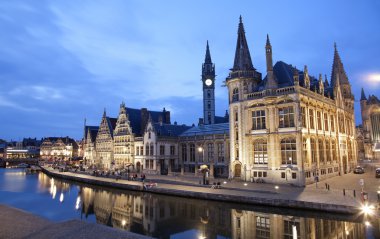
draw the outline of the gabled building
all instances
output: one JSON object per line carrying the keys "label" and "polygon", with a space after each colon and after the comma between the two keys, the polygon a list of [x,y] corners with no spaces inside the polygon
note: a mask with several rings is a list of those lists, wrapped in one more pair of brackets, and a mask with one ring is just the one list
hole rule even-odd
{"label": "gabled building", "polygon": [[230,130],[230,165],[233,177],[248,181],[252,178],[262,178],[266,181],[276,183],[286,183],[300,185],[311,183],[316,180],[348,173],[357,165],[357,159],[355,134],[354,101],[350,84],[335,44],[331,81],[323,81],[321,73],[317,79],[309,75],[307,65],[302,72],[292,65],[279,61],[273,67],[272,48],[268,35],[265,46],[266,58],[266,75],[263,79],[261,74],[253,66],[246,38],[242,19],[240,18],[234,64],[226,80],[229,94]]}
{"label": "gabled building", "polygon": [[73,158],[74,157],[78,157],[78,149],[79,147],[77,143],[74,139],[67,137],[49,137],[42,139],[42,143],[40,147],[40,157],[43,159],[67,160],[69,160]]}
{"label": "gabled building", "polygon": [[362,89],[360,103],[361,107],[362,125],[363,134],[364,154],[364,159],[380,159],[380,100],[374,95],[369,95],[368,100],[364,92],[364,89]]}

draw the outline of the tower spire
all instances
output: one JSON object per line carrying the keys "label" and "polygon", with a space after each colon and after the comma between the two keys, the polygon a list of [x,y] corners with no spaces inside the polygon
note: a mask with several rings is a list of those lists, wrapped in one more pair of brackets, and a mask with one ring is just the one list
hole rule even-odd
{"label": "tower spire", "polygon": [[205,63],[212,63],[211,56],[209,48],[209,44],[207,39],[206,51],[205,60],[204,64]]}
{"label": "tower spire", "polygon": [[365,95],[363,87],[361,90],[361,96],[360,101],[364,100],[368,100],[367,99]]}
{"label": "tower spire", "polygon": [[246,38],[243,24],[241,14],[240,17],[238,31],[238,35],[236,47],[234,63],[232,71],[246,70],[244,71],[251,70],[255,70],[253,66],[248,46]]}
{"label": "tower spire", "polygon": [[344,67],[337,49],[337,46],[335,42],[334,43],[334,56],[332,69],[331,78],[331,85],[334,86],[336,85],[337,77],[338,74],[339,76],[340,85],[341,84],[345,84],[349,85],[349,83],[348,78],[344,69]]}
{"label": "tower spire", "polygon": [[103,117],[106,117],[106,108],[104,108]]}
{"label": "tower spire", "polygon": [[214,95],[215,87],[215,66],[212,62],[211,57],[208,40],[206,46],[205,62],[202,65],[202,72],[203,94],[203,120],[204,124],[214,124],[215,122],[215,93]]}
{"label": "tower spire", "polygon": [[265,47],[266,51],[266,55],[267,73],[267,80],[265,86],[266,89],[273,89],[278,87],[278,85],[275,79],[273,71],[273,66],[272,53],[272,49],[269,38],[269,35],[267,34],[266,46]]}

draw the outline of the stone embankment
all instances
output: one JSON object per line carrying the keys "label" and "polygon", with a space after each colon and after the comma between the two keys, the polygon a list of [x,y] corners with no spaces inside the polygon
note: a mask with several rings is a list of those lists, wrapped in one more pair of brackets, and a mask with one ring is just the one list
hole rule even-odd
{"label": "stone embankment", "polygon": [[102,225],[93,223],[88,223],[78,220],[72,220],[56,223],[21,210],[3,205],[0,205],[0,239],[52,239],[72,238],[91,239],[102,239],[106,238],[127,239],[151,239],[153,238],[126,231],[123,231]]}
{"label": "stone embankment", "polygon": [[[210,186],[177,184],[172,181],[166,183],[152,184],[152,187],[143,187],[143,183],[138,181],[118,180],[111,178],[97,177],[83,174],[68,172],[59,172],[47,167],[42,167],[43,172],[53,177],[89,184],[106,187],[126,190],[143,191],[151,193],[162,194],[190,198],[228,202],[270,206],[321,211],[336,213],[355,214],[359,212],[360,202],[356,199],[352,197],[344,196],[337,192],[318,189],[293,187],[287,185],[283,185],[278,189],[274,189],[274,185],[258,185],[238,183],[228,183],[228,186],[222,184],[222,189],[214,189]],[[149,186],[149,183],[144,184]]]}

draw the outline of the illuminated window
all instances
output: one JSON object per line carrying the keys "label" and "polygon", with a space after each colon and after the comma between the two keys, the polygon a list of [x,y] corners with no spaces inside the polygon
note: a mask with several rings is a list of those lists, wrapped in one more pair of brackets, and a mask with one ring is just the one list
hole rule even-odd
{"label": "illuminated window", "polygon": [[267,147],[267,142],[263,140],[259,140],[254,142],[254,163],[257,164],[268,164]]}
{"label": "illuminated window", "polygon": [[282,128],[293,127],[295,126],[294,121],[294,111],[292,106],[288,106],[290,107],[279,108],[279,127]]}
{"label": "illuminated window", "polygon": [[253,124],[252,129],[255,130],[266,129],[266,125],[265,121],[266,119],[265,114],[265,110],[257,110],[252,112],[252,122]]}
{"label": "illuminated window", "polygon": [[281,140],[281,152],[282,164],[291,165],[297,165],[297,159],[296,144],[296,140],[292,138],[288,138]]}

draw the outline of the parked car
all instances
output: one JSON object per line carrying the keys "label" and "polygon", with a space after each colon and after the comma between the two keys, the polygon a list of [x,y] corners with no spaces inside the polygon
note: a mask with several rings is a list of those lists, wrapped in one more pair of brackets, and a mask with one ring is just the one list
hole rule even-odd
{"label": "parked car", "polygon": [[358,166],[354,169],[354,173],[357,174],[363,174],[364,173],[364,169],[360,166]]}
{"label": "parked car", "polygon": [[379,178],[380,176],[380,168],[377,168],[375,174],[376,178]]}

